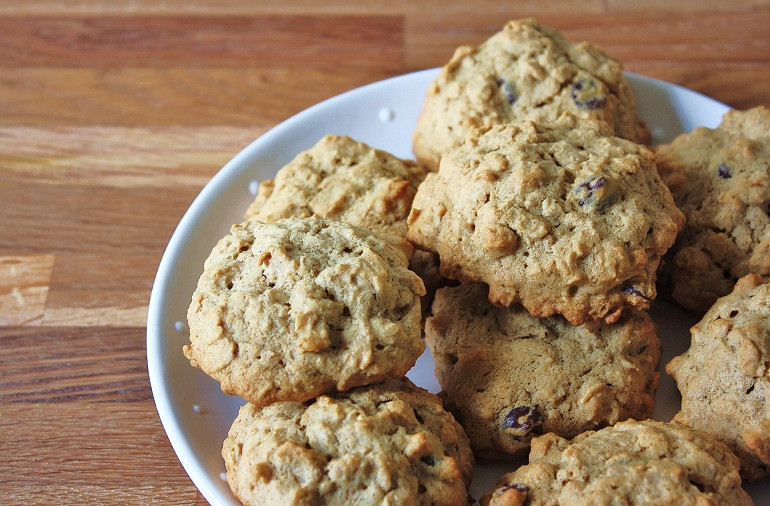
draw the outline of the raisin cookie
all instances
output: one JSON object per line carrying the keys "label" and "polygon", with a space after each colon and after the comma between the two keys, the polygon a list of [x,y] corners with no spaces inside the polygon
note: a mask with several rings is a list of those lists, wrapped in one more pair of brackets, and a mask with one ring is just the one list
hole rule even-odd
{"label": "raisin cookie", "polygon": [[[387,233],[404,237],[407,230],[406,220],[419,184],[425,179],[427,171],[412,161],[404,160],[346,136],[327,135],[311,148],[298,154],[293,160],[278,171],[274,179],[260,183],[257,195],[245,214],[245,219],[271,223],[283,218],[316,216],[340,221],[378,233]],[[410,268],[420,276],[426,285],[427,297],[422,301],[425,308],[429,307],[434,291],[447,283],[438,273],[438,257],[432,253],[416,250],[410,261]]]}
{"label": "raisin cookie", "polygon": [[754,504],[749,495],[742,489],[737,459],[728,448],[712,436],[677,423],[667,423],[649,420],[621,422],[612,427],[584,433],[569,441],[554,434],[547,434],[533,440],[528,464],[502,477],[496,488],[482,497],[481,504],[485,506],[515,506],[611,504],[732,505],[737,506]]}
{"label": "raisin cookie", "polygon": [[729,111],[717,129],[701,127],[677,138],[671,143],[656,148],[659,170],[662,178],[672,191],[677,205],[685,214],[687,222],[664,264],[661,291],[669,292],[672,298],[682,306],[699,314],[705,313],[717,299],[731,292],[736,281],[748,273],[770,276],[770,109],[761,106],[747,111]]}
{"label": "raisin cookie", "polygon": [[443,408],[439,398],[403,379],[353,389],[347,392],[330,396],[324,395],[305,403],[283,402],[260,408],[250,404],[242,407],[224,443],[222,453],[226,465],[228,482],[235,495],[245,504],[326,504],[330,505],[379,504],[459,505],[468,503],[468,487],[471,481],[473,458],[463,429]]}
{"label": "raisin cookie", "polygon": [[279,401],[303,401],[322,394],[402,376],[412,367],[424,349],[420,328],[420,296],[424,295],[423,282],[406,267],[411,246],[403,239],[390,235],[380,236],[340,222],[315,218],[292,218],[268,224],[252,221],[233,226],[230,233],[217,244],[208,258],[188,311],[191,344],[184,347],[184,353],[193,365],[220,381],[223,392],[239,395],[257,406]]}
{"label": "raisin cookie", "polygon": [[608,124],[615,135],[641,143],[649,142],[650,136],[645,124],[637,117],[635,102],[630,85],[624,76],[621,64],[590,44],[570,42],[553,29],[541,26],[533,18],[509,22],[503,29],[478,47],[460,46],[430,86],[413,137],[413,150],[419,162],[432,170],[437,170],[441,156],[461,143],[472,130],[512,121],[528,119],[540,122],[555,121],[563,112],[570,112],[582,118],[600,120]]}
{"label": "raisin cookie", "polygon": [[684,354],[673,359],[666,367],[666,371],[674,377],[682,396],[682,407],[675,420],[715,435],[732,449],[741,460],[741,474],[745,479],[754,480],[770,474],[770,284],[757,275],[750,274],[739,280],[731,294],[719,299],[699,323],[692,327],[691,347]]}
{"label": "raisin cookie", "polygon": [[419,184],[425,179],[426,170],[411,161],[401,159],[345,136],[327,135],[311,148],[298,154],[293,160],[278,171],[274,179],[260,182],[257,196],[246,212],[246,219],[271,223],[283,218],[316,216],[337,220],[378,233],[389,233],[403,237],[406,232],[406,219]]}
{"label": "raisin cookie", "polygon": [[439,173],[430,173],[417,192],[408,221],[407,239],[421,248],[439,253],[441,275],[464,282],[481,281],[490,284],[489,300],[502,306],[520,302],[535,316],[544,317],[562,313],[573,325],[602,318],[611,323],[618,319],[624,307],[647,308],[655,296],[655,272],[661,256],[672,245],[684,219],[657,173],[653,153],[645,147],[610,135],[606,125],[565,114],[559,121],[548,125],[527,121],[495,126],[486,131],[479,131],[442,159]]}
{"label": "raisin cookie", "polygon": [[486,287],[481,283],[438,290],[433,306],[433,315],[426,323],[426,341],[433,355],[445,404],[466,430],[476,457],[482,461],[519,458],[527,454],[531,438],[550,431],[565,437],[573,437],[584,431],[606,426],[629,418],[646,419],[653,413],[653,399],[659,380],[660,343],[654,323],[644,312],[628,312],[614,324],[593,322],[573,327],[561,317],[535,318],[518,305],[505,308],[492,306],[486,299]]}

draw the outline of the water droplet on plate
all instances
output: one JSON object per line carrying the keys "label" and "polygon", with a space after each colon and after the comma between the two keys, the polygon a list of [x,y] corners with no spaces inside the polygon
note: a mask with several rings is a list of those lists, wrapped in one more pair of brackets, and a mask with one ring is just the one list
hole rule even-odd
{"label": "water droplet on plate", "polygon": [[179,333],[183,333],[185,330],[185,325],[183,321],[176,321],[174,324],[174,329]]}
{"label": "water droplet on plate", "polygon": [[389,122],[393,120],[395,115],[394,112],[390,108],[384,107],[384,108],[380,109],[378,116],[379,116],[379,120],[382,122]]}
{"label": "water droplet on plate", "polygon": [[248,188],[249,192],[252,196],[256,196],[258,192],[259,186],[259,182],[255,180],[253,180],[249,183]]}

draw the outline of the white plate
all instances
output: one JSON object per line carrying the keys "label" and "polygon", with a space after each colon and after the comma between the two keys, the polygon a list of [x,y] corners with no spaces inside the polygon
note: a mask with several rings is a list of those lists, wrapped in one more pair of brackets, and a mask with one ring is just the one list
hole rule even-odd
{"label": "white plate", "polygon": [[[231,224],[240,222],[259,181],[270,178],[299,152],[312,146],[325,134],[333,133],[346,135],[404,158],[412,158],[410,135],[415,126],[427,86],[437,73],[436,68],[378,82],[345,93],[313,106],[273,128],[248,146],[219,171],[200,193],[182,219],[171,239],[161,261],[151,295],[147,326],[147,350],[150,381],[159,414],[170,441],[187,473],[206,499],[213,504],[237,504],[224,478],[224,465],[220,455],[221,446],[243,400],[223,394],[217,382],[191,366],[181,353],[181,348],[188,340],[186,312],[205,259],[216,242],[228,233]],[[715,127],[728,107],[707,97],[678,86],[637,75],[628,75],[636,96],[640,115],[648,122],[656,143],[665,142],[700,125]],[[650,312],[658,324],[664,345],[661,367],[689,346],[689,328],[696,320],[671,305],[657,300]],[[678,409],[680,400],[674,381],[662,372],[654,418],[668,421]],[[471,494],[477,498],[510,468],[510,463],[477,467]],[[433,360],[427,351],[408,375],[415,383],[435,393],[440,389],[433,372]],[[765,481],[746,486],[758,504],[770,504],[770,482]]]}

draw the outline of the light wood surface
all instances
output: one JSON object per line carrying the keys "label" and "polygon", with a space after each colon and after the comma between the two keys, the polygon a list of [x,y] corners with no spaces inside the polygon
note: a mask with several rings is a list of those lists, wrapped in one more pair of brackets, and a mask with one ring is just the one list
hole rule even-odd
{"label": "light wood surface", "polygon": [[770,2],[766,0],[707,0],[626,2],[621,0],[429,1],[397,0],[328,1],[142,0],[119,2],[89,0],[6,0],[0,3],[0,394],[0,504],[102,503],[205,503],[179,463],[159,422],[148,383],[145,346],[145,319],[154,274],[169,237],[192,199],[227,160],[270,127],[320,100],[375,80],[445,63],[457,45],[482,42],[508,19],[531,16],[560,29],[570,39],[592,41],[623,61],[626,69],[686,86],[740,109],[770,102]]}

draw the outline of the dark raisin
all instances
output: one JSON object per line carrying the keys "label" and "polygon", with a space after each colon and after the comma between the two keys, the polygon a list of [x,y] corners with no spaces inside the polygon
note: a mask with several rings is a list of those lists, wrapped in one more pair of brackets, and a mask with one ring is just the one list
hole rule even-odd
{"label": "dark raisin", "polygon": [[603,108],[606,104],[606,97],[602,85],[598,83],[593,79],[589,78],[582,78],[573,83],[571,90],[571,97],[573,101],[579,108],[589,110],[594,110]]}
{"label": "dark raisin", "polygon": [[511,490],[515,490],[522,493],[526,495],[529,491],[529,487],[527,485],[519,483],[512,483],[514,484],[509,484],[501,487],[494,491],[493,497],[500,497],[504,495],[507,491]]}
{"label": "dark raisin", "polygon": [[591,203],[595,194],[597,189],[605,186],[607,180],[602,176],[597,176],[581,183],[575,188],[574,192],[580,195],[578,201],[581,206]]}
{"label": "dark raisin", "polygon": [[515,406],[508,412],[503,421],[503,427],[506,433],[515,436],[524,436],[530,434],[543,434],[543,417],[536,406]]}
{"label": "dark raisin", "polygon": [[634,286],[626,287],[623,291],[626,293],[640,297],[645,300],[649,302],[652,302],[652,298],[646,295]]}
{"label": "dark raisin", "polygon": [[720,163],[718,167],[717,168],[717,172],[720,177],[726,179],[731,178],[732,176],[728,168],[725,163]]}
{"label": "dark raisin", "polygon": [[497,85],[507,100],[510,105],[511,105],[515,102],[517,98],[513,87],[510,82],[499,77],[496,81]]}
{"label": "dark raisin", "polygon": [[428,455],[426,456],[422,456],[420,459],[423,463],[429,466],[431,466],[435,465],[435,459],[432,455]]}

